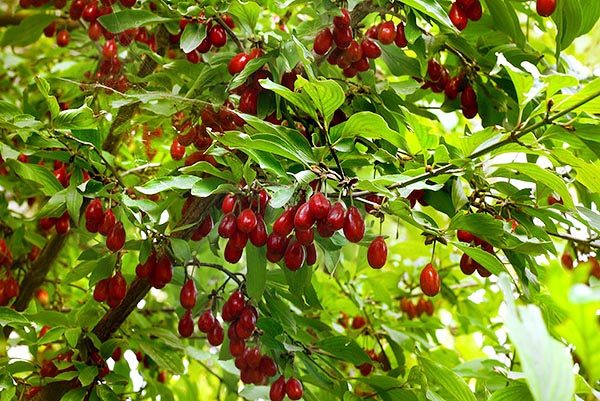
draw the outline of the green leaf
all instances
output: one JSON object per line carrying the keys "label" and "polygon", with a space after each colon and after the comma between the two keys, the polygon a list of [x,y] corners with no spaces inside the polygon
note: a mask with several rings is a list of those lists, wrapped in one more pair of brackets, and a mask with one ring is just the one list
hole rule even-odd
{"label": "green leaf", "polygon": [[552,18],[556,23],[558,31],[556,43],[558,53],[567,48],[578,35],[582,25],[584,11],[580,2],[580,0],[575,0],[571,1],[557,1],[556,9],[552,16]]}
{"label": "green leaf", "polygon": [[252,1],[246,2],[239,0],[237,0],[229,6],[228,12],[236,18],[238,22],[242,24],[243,28],[250,33],[254,33],[255,28],[258,21],[258,18],[262,8],[257,3]]}
{"label": "green leaf", "polygon": [[38,345],[39,344],[46,344],[50,343],[55,342],[62,337],[65,331],[65,327],[52,327],[44,336],[37,340]]}
{"label": "green leaf", "polygon": [[246,288],[249,296],[257,302],[261,299],[266,286],[266,278],[267,268],[266,251],[265,247],[260,247],[258,248],[252,245],[248,245],[246,248],[247,272],[246,283]]}
{"label": "green leaf", "polygon": [[575,385],[572,360],[569,352],[565,345],[555,339],[549,334],[544,322],[540,309],[534,305],[516,306],[508,275],[502,274],[499,279],[499,284],[504,294],[504,298],[508,308],[504,321],[510,338],[516,349],[528,386],[535,401],[561,401],[573,399]]}
{"label": "green leaf", "polygon": [[497,53],[497,65],[503,66],[509,75],[513,84],[519,103],[520,108],[523,109],[542,89],[541,85],[534,88],[534,77],[528,72],[522,71],[511,64],[502,53]]}
{"label": "green leaf", "polygon": [[555,105],[552,109],[554,112],[563,110],[580,105],[575,110],[579,112],[596,113],[600,113],[600,78],[595,78],[584,86],[579,92],[572,94],[557,95],[553,97]]}
{"label": "green leaf", "polygon": [[580,0],[582,7],[585,11],[583,14],[578,35],[579,36],[583,35],[589,32],[595,26],[597,22],[600,17],[600,2],[591,2],[584,0]]}
{"label": "green leaf", "polygon": [[453,242],[453,246],[454,245],[484,267],[490,272],[496,275],[506,271],[505,267],[499,259],[493,254],[487,252],[481,249],[462,244],[461,243]]}
{"label": "green leaf", "polygon": [[132,28],[136,28],[140,26],[146,26],[151,23],[170,21],[170,19],[161,17],[150,11],[138,9],[125,9],[127,10],[116,11],[98,18],[98,20],[104,28],[113,33],[119,33]]}
{"label": "green leaf", "polygon": [[6,29],[0,41],[0,46],[26,46],[33,43],[38,40],[43,31],[52,21],[56,19],[55,15],[39,12],[25,18],[16,26],[11,26]]}
{"label": "green leaf", "polygon": [[75,222],[79,221],[80,214],[80,210],[83,202],[83,196],[79,192],[74,186],[69,186],[66,190],[66,194],[65,196],[66,200],[66,204],[67,210],[70,216]]}
{"label": "green leaf", "polygon": [[518,382],[515,382],[509,386],[493,392],[491,396],[488,401],[533,401],[531,394],[526,384]]}
{"label": "green leaf", "polygon": [[459,214],[453,218],[449,226],[449,230],[465,230],[486,241],[491,243],[492,245],[500,243],[504,234],[503,224],[500,220],[493,218],[491,215],[480,213],[474,214]]}
{"label": "green leaf", "polygon": [[380,115],[367,111],[363,111],[352,115],[348,120],[331,128],[330,134],[332,145],[344,138],[362,137],[368,139],[383,139],[402,149],[407,148],[403,134],[390,129],[386,121]]}
{"label": "green leaf", "polygon": [[[416,395],[412,391],[403,389],[405,384],[394,377],[373,375],[365,378],[361,378],[360,381],[364,382],[377,391],[377,395],[384,401],[417,401],[418,399]],[[359,397],[358,400],[363,400],[364,398]],[[349,401],[354,399],[352,398],[348,398]],[[345,397],[343,401],[347,401]]]}
{"label": "green leaf", "polygon": [[55,127],[61,129],[78,129],[93,128],[97,125],[93,110],[85,104],[77,109],[71,109],[60,111],[53,122]]}
{"label": "green leaf", "polygon": [[192,255],[190,247],[187,241],[177,238],[170,238],[171,246],[174,255],[176,259],[184,263],[192,259]]}
{"label": "green leaf", "polygon": [[[437,1],[419,0],[402,0],[401,2],[418,11],[432,18],[438,22],[443,24],[448,28],[455,29],[450,20],[447,13],[444,9]],[[385,46],[388,47],[393,47],[391,46]]]}
{"label": "green leaf", "polygon": [[50,95],[50,86],[48,82],[44,78],[39,76],[35,76],[34,79],[36,83],[38,89],[44,98],[46,102],[52,118],[56,117],[59,113],[60,109],[57,100],[55,96]]}
{"label": "green leaf", "polygon": [[174,374],[182,374],[184,371],[184,366],[180,354],[173,349],[159,342],[144,338],[140,339],[140,344],[142,351],[152,358],[161,368],[166,369]]}
{"label": "green leaf", "polygon": [[425,357],[419,357],[419,362],[429,380],[438,384],[441,388],[440,393],[444,396],[444,400],[449,401],[475,401],[477,400],[469,387],[463,379],[458,376],[455,372]]}
{"label": "green leaf", "polygon": [[67,342],[70,346],[74,348],[77,345],[80,334],[81,336],[81,331],[82,331],[80,327],[73,327],[75,328],[70,328],[66,330],[65,329],[64,335],[67,340]]}
{"label": "green leaf", "polygon": [[565,207],[574,208],[574,204],[568,189],[564,181],[559,177],[551,172],[540,167],[534,164],[526,163],[508,163],[493,165],[498,169],[505,169],[514,170],[513,178],[519,179],[519,175],[524,175],[530,178],[532,180],[527,180],[536,183],[540,183],[548,187],[557,193],[563,201]]}
{"label": "green leaf", "polygon": [[25,325],[29,324],[29,320],[24,316],[18,312],[6,307],[0,307],[0,326],[13,325]]}
{"label": "green leaf", "polygon": [[325,127],[328,127],[334,113],[345,101],[345,93],[338,83],[332,80],[328,80],[322,79],[309,81],[299,75],[296,82],[296,88],[301,89],[303,93],[307,94],[310,98],[315,107],[319,110],[324,120]]}
{"label": "green leaf", "polygon": [[232,184],[226,183],[222,180],[218,178],[214,177],[210,177],[201,180],[195,183],[191,189],[191,195],[198,197],[206,197],[212,194],[217,193],[225,193],[234,192],[237,188]]}
{"label": "green leaf", "polygon": [[[85,388],[75,388],[77,389],[72,389],[67,392],[60,400],[61,401],[79,401],[85,399],[85,396],[89,389]],[[97,372],[97,368],[89,366],[88,368],[92,368],[93,369]],[[89,383],[83,386],[86,386],[92,383],[90,381],[90,383]]]}
{"label": "green leaf", "polygon": [[503,0],[485,0],[489,14],[491,15],[494,22],[493,26],[496,27],[504,32],[520,46],[523,46],[525,42],[525,37],[523,33],[515,10],[510,2]]}
{"label": "green leaf", "polygon": [[407,56],[404,51],[396,46],[382,46],[382,59],[389,69],[391,74],[395,76],[421,76],[421,69],[419,61],[417,59]]}
{"label": "green leaf", "polygon": [[85,387],[89,385],[93,382],[95,378],[98,374],[98,368],[95,366],[85,366],[80,370],[79,379],[80,383]]}
{"label": "green leaf", "polygon": [[137,186],[136,190],[146,195],[151,195],[170,190],[190,190],[197,182],[201,181],[201,178],[189,175],[182,175],[178,176],[166,176],[153,179],[141,186]]}
{"label": "green leaf", "polygon": [[332,336],[321,340],[315,344],[317,347],[341,359],[349,362],[355,365],[359,365],[363,363],[369,363],[370,359],[363,349],[351,338],[344,336]]}
{"label": "green leaf", "polygon": [[192,22],[186,25],[180,39],[180,46],[181,50],[185,53],[189,53],[193,50],[197,48],[202,41],[206,36],[206,25],[198,23]]}
{"label": "green leaf", "polygon": [[266,89],[274,92],[282,97],[290,103],[295,106],[315,120],[319,120],[313,103],[307,94],[303,93],[294,92],[282,85],[275,83],[268,79],[263,79],[259,81],[262,87]]}
{"label": "green leaf", "polygon": [[568,150],[564,149],[554,149],[550,152],[554,158],[558,160],[560,164],[568,165],[574,168],[576,172],[575,179],[594,193],[600,193],[600,180],[597,178],[600,177],[600,163],[597,159],[593,162],[589,162],[577,157]]}
{"label": "green leaf", "polygon": [[13,159],[5,161],[15,173],[17,175],[21,178],[30,182],[39,187],[42,192],[47,196],[51,196],[64,189],[63,188],[54,175],[47,169],[36,164],[22,163],[16,160]]}

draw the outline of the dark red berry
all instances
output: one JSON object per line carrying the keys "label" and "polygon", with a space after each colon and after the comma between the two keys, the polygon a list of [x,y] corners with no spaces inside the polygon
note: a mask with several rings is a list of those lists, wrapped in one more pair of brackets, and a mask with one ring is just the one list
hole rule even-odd
{"label": "dark red berry", "polygon": [[327,216],[326,221],[326,226],[330,231],[334,232],[344,227],[346,212],[344,205],[340,202],[336,202],[331,208]]}
{"label": "dark red berry", "polygon": [[278,219],[274,222],[273,227],[273,233],[282,236],[286,236],[291,233],[294,227],[294,222],[295,218],[296,210],[295,208],[288,208],[282,213]]}
{"label": "dark red berry", "polygon": [[257,223],[255,228],[249,235],[250,242],[255,246],[258,247],[264,246],[267,242],[267,231],[265,223],[261,215],[257,215]]}
{"label": "dark red berry", "polygon": [[195,283],[193,279],[188,279],[184,284],[181,289],[180,296],[180,302],[183,308],[187,309],[191,309],[195,307],[197,295],[197,291]]}
{"label": "dark red berry", "polygon": [[306,202],[299,207],[296,212],[294,216],[294,228],[298,230],[306,230],[310,229],[313,225],[315,220],[311,212],[310,207],[310,203]]}
{"label": "dark red berry", "polygon": [[193,334],[194,328],[194,324],[192,316],[192,310],[187,310],[181,318],[178,325],[178,330],[179,334],[183,337],[189,337]]}
{"label": "dark red berry", "polygon": [[257,218],[253,210],[248,208],[241,211],[237,218],[237,228],[240,232],[248,234],[252,232],[256,228],[257,224]]}
{"label": "dark red berry", "polygon": [[302,383],[298,380],[294,378],[290,378],[286,383],[285,387],[287,396],[292,400],[299,400],[303,395],[303,388]]}
{"label": "dark red berry", "polygon": [[107,248],[113,252],[117,252],[124,246],[126,235],[122,222],[117,222],[110,231],[107,236],[106,242]]}
{"label": "dark red berry", "polygon": [[467,25],[468,21],[468,17],[464,8],[460,6],[458,2],[452,4],[449,12],[449,16],[451,21],[456,28],[461,31],[465,29]]}
{"label": "dark red berry", "polygon": [[110,278],[105,278],[107,279],[100,280],[96,285],[94,289],[93,298],[98,302],[105,302],[108,297],[108,290]]}
{"label": "dark red berry", "polygon": [[435,268],[430,263],[425,266],[420,275],[420,286],[423,293],[428,296],[432,297],[436,295],[440,292],[441,286],[441,282],[439,274]]}
{"label": "dark red berry", "polygon": [[536,10],[538,14],[539,15],[543,17],[547,17],[551,16],[554,12],[556,8],[557,0],[537,0],[536,3]]}
{"label": "dark red berry", "polygon": [[286,382],[283,375],[276,380],[271,384],[269,396],[270,396],[270,401],[283,401],[286,395]]}
{"label": "dark red berry", "polygon": [[199,330],[203,333],[207,333],[211,331],[216,321],[216,320],[211,311],[212,310],[205,310],[200,316],[198,322],[198,326]]}
{"label": "dark red berry", "polygon": [[363,51],[363,55],[367,57],[368,58],[373,59],[377,58],[381,56],[381,49],[378,44],[371,40],[365,38],[361,43],[361,47]]}
{"label": "dark red berry", "polygon": [[235,206],[236,200],[236,195],[232,194],[227,194],[223,199],[221,207],[221,211],[225,214],[227,214],[233,212]]}
{"label": "dark red berry", "polygon": [[306,254],[304,247],[298,241],[292,240],[289,244],[285,252],[284,258],[286,267],[293,271],[297,270],[301,268],[305,260]]}
{"label": "dark red berry", "polygon": [[341,15],[333,17],[333,22],[334,26],[344,28],[342,27],[347,27],[350,25],[351,21],[351,17],[347,9],[343,8],[339,11],[341,11]]}
{"label": "dark red berry", "polygon": [[225,30],[222,26],[218,25],[214,25],[210,30],[208,34],[208,37],[212,45],[216,47],[221,47],[225,45],[227,41],[227,35]]}
{"label": "dark red berry", "polygon": [[314,42],[313,49],[316,54],[323,55],[327,53],[330,49],[333,43],[333,36],[329,28],[327,28],[322,31],[315,37]]}
{"label": "dark red berry", "polygon": [[103,220],[98,229],[98,232],[103,235],[107,236],[114,226],[115,226],[116,220],[115,216],[111,209],[108,209],[104,214]]}
{"label": "dark red berry", "polygon": [[378,29],[377,37],[380,42],[385,45],[393,43],[395,39],[396,35],[396,27],[392,21],[386,21],[381,23]]}
{"label": "dark red berry", "polygon": [[344,235],[348,241],[356,243],[361,241],[363,239],[365,232],[365,224],[362,216],[359,210],[355,206],[351,206],[347,210],[343,226]]}
{"label": "dark red berry", "polygon": [[396,31],[396,35],[394,41],[396,45],[397,46],[402,48],[407,46],[409,44],[408,43],[405,32],[405,27],[403,22],[400,22],[397,26]]}
{"label": "dark red berry", "polygon": [[351,43],[353,39],[353,35],[352,30],[349,26],[341,27],[336,26],[333,31],[333,38],[334,42],[338,48],[343,49],[348,48]]}
{"label": "dark red berry", "polygon": [[59,31],[56,38],[57,45],[60,47],[65,47],[69,44],[70,40],[70,35],[68,31],[63,29],[64,30]]}
{"label": "dark red berry", "polygon": [[232,57],[228,64],[228,69],[229,73],[233,75],[238,73],[242,71],[250,60],[250,56],[246,53],[239,53]]}
{"label": "dark red berry", "polygon": [[331,205],[329,201],[325,195],[321,192],[317,192],[311,196],[308,202],[311,214],[315,220],[318,220],[326,218],[329,212]]}
{"label": "dark red berry", "polygon": [[383,237],[379,236],[373,240],[369,246],[368,250],[367,255],[368,262],[371,267],[375,269],[380,269],[385,265],[387,258],[387,246]]}
{"label": "dark red berry", "polygon": [[152,286],[158,289],[162,288],[172,280],[173,270],[171,262],[168,256],[164,255],[158,258],[155,266],[150,275],[150,282]]}
{"label": "dark red berry", "polygon": [[218,346],[222,344],[224,339],[224,332],[222,327],[218,321],[215,321],[212,328],[211,329],[207,334],[207,338],[210,345],[214,346]]}
{"label": "dark red berry", "polygon": [[219,235],[224,238],[231,238],[237,230],[237,221],[236,217],[233,213],[229,213],[224,215],[219,226],[218,231]]}

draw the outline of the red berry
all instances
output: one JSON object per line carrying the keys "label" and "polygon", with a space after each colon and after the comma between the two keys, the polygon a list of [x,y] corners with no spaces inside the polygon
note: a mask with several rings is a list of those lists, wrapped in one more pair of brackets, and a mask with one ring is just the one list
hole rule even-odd
{"label": "red berry", "polygon": [[123,276],[121,272],[117,272],[109,281],[108,286],[108,299],[112,298],[118,301],[118,304],[124,298],[127,290],[127,283]]}
{"label": "red berry", "polygon": [[284,258],[285,264],[288,269],[293,271],[297,270],[301,268],[305,260],[306,255],[305,248],[298,241],[292,240],[289,244],[285,252]]}
{"label": "red berry", "polygon": [[126,235],[122,222],[117,222],[110,231],[107,236],[106,242],[107,248],[113,252],[117,252],[124,246]]}
{"label": "red berry", "polygon": [[236,196],[233,194],[227,194],[223,199],[221,207],[222,213],[227,214],[233,212],[236,201]]}
{"label": "red berry", "polygon": [[241,211],[237,218],[237,228],[240,232],[248,234],[252,232],[256,228],[257,224],[257,218],[254,212],[249,208],[248,208]]}
{"label": "red berry", "polygon": [[141,278],[145,278],[149,277],[151,273],[154,269],[156,265],[157,261],[156,260],[156,255],[153,251],[149,256],[145,263],[141,263],[136,266],[136,273],[137,277]]}
{"label": "red berry", "polygon": [[432,297],[436,295],[440,292],[441,286],[441,282],[439,274],[435,268],[430,263],[425,266],[420,275],[420,286],[423,293],[428,296]]}
{"label": "red berry", "polygon": [[461,31],[465,29],[467,25],[468,21],[468,17],[464,8],[460,6],[458,2],[452,4],[449,12],[449,16],[451,21],[456,28]]}
{"label": "red berry", "polygon": [[249,55],[245,53],[239,53],[232,57],[228,64],[228,69],[229,73],[233,75],[238,73],[242,71],[250,60],[251,59]]}
{"label": "red berry", "polygon": [[104,216],[103,208],[102,203],[100,199],[95,199],[90,202],[86,208],[85,214],[86,220],[86,227],[89,232],[93,233],[98,232],[99,227],[103,220]]}
{"label": "red berry", "polygon": [[296,240],[302,245],[307,246],[313,243],[314,239],[314,231],[312,228],[307,230],[302,230],[296,229],[295,232]]}
{"label": "red berry", "polygon": [[172,280],[173,270],[171,262],[168,256],[164,255],[157,259],[154,269],[150,272],[150,283],[154,288],[161,289]]}
{"label": "red berry", "polygon": [[277,366],[271,357],[267,356],[262,356],[262,357],[259,364],[259,368],[261,372],[264,376],[271,377],[275,376],[277,372]]}
{"label": "red berry", "polygon": [[230,354],[234,357],[237,358],[243,355],[246,349],[245,346],[245,340],[233,339],[230,338],[229,347]]}
{"label": "red berry", "polygon": [[371,267],[375,269],[380,269],[385,265],[387,258],[387,246],[383,237],[378,235],[371,243],[368,248],[367,256],[368,262]]}
{"label": "red berry", "polygon": [[69,44],[70,40],[70,35],[68,31],[63,29],[64,30],[59,31],[56,38],[57,45],[60,47],[65,47]]}
{"label": "red berry", "polygon": [[372,372],[374,370],[374,366],[370,363],[364,363],[359,366],[359,369],[361,373],[361,375],[365,376],[369,376]]}
{"label": "red berry", "polygon": [[556,8],[557,0],[537,0],[536,3],[536,10],[538,14],[539,15],[543,17],[548,17],[552,15]]}
{"label": "red berry", "polygon": [[243,248],[239,248],[234,245],[231,240],[229,240],[226,245],[224,252],[224,259],[228,262],[234,264],[238,262],[240,260],[243,253]]}
{"label": "red berry", "polygon": [[457,238],[459,241],[469,243],[474,241],[475,240],[475,236],[471,233],[467,231],[463,230],[457,230]]}
{"label": "red berry", "polygon": [[265,223],[261,215],[257,215],[257,223],[255,228],[249,235],[250,242],[255,246],[258,247],[264,246],[267,242],[267,231]]}
{"label": "red berry", "polygon": [[363,238],[365,233],[365,226],[364,221],[360,212],[355,206],[350,206],[346,213],[343,228],[344,234],[347,240],[354,243],[360,242]]}
{"label": "red berry", "polygon": [[244,355],[244,357],[246,360],[247,365],[252,368],[256,368],[259,367],[261,356],[260,351],[259,349],[255,347],[247,350]]}
{"label": "red berry", "polygon": [[203,333],[207,333],[211,331],[216,322],[216,320],[211,311],[211,310],[208,309],[203,312],[200,316],[198,322],[198,326],[199,330]]}
{"label": "red berry", "polygon": [[342,28],[344,27],[348,27],[350,25],[351,21],[351,17],[347,9],[343,8],[339,11],[341,11],[341,15],[333,17],[333,22],[334,26]]}
{"label": "red berry", "polygon": [[124,7],[129,8],[133,7],[136,3],[137,0],[119,0],[120,4]]}
{"label": "red berry", "polygon": [[466,8],[468,20],[469,19],[473,21],[477,21],[481,19],[483,11],[482,8],[481,4],[479,1],[475,1],[472,6]]}
{"label": "red berry", "polygon": [[380,42],[385,45],[393,43],[395,39],[396,35],[396,27],[392,21],[386,21],[379,25],[377,38]]}
{"label": "red berry", "polygon": [[177,161],[182,159],[185,155],[185,146],[184,146],[175,138],[172,143],[170,149],[170,153],[172,158]]}
{"label": "red berry", "polygon": [[268,236],[266,245],[267,247],[267,259],[272,262],[275,263],[282,259],[287,248],[289,240],[288,237],[279,235],[275,233],[273,233]]}
{"label": "red berry", "polygon": [[257,113],[258,103],[258,98],[259,92],[254,88],[250,87],[243,91],[240,97],[239,110],[244,113],[251,114],[255,115]]}
{"label": "red berry", "polygon": [[207,215],[202,221],[191,236],[191,240],[195,241],[199,241],[208,235],[211,231],[213,227],[213,221],[211,216]]}
{"label": "red berry", "polygon": [[397,26],[396,31],[396,35],[394,41],[396,45],[397,46],[403,48],[401,47],[405,47],[409,44],[408,43],[405,32],[405,27],[403,22],[400,22]]}
{"label": "red berry", "polygon": [[57,233],[61,234],[62,235],[67,234],[70,229],[70,218],[68,212],[65,212],[61,217],[56,220],[55,226]]}
{"label": "red berry", "polygon": [[477,264],[477,273],[483,278],[489,277],[492,274],[488,270],[479,264]]}
{"label": "red berry", "polygon": [[333,36],[330,29],[326,28],[317,35],[314,40],[313,50],[316,54],[323,55],[329,51],[333,44]]}
{"label": "red berry", "polygon": [[305,246],[306,252],[306,259],[305,261],[306,265],[311,266],[315,264],[317,259],[317,253],[316,248],[314,243],[308,244],[310,245]]}
{"label": "red berry", "polygon": [[367,57],[368,58],[373,59],[377,58],[381,56],[381,49],[378,44],[373,41],[369,39],[364,39],[361,43],[361,47],[363,51],[363,55]]}
{"label": "red berry", "polygon": [[118,52],[118,48],[116,43],[114,39],[111,39],[106,41],[102,48],[102,53],[104,58],[107,59],[111,59],[116,57]]}
{"label": "red berry", "polygon": [[358,330],[362,328],[366,325],[366,320],[361,316],[355,316],[352,321],[352,328],[356,330]]}
{"label": "red berry", "polygon": [[116,362],[118,362],[121,358],[122,354],[122,350],[120,347],[116,347],[113,351],[111,355],[111,358]]}
{"label": "red berry", "polygon": [[274,222],[273,227],[273,233],[282,236],[286,236],[291,233],[294,227],[294,222],[295,218],[296,210],[295,208],[288,208],[282,213],[278,219]]}
{"label": "red berry", "polygon": [[336,202],[331,208],[327,216],[326,221],[326,226],[332,233],[344,227],[346,212],[344,205],[340,202]]}
{"label": "red berry", "polygon": [[214,25],[210,30],[208,34],[208,37],[212,45],[216,47],[221,47],[225,45],[227,41],[227,35],[225,29],[220,25]]}
{"label": "red berry", "polygon": [[98,232],[103,235],[108,235],[109,233],[115,225],[116,221],[114,214],[111,209],[108,209],[104,214],[103,220],[98,229]]}
{"label": "red berry", "polygon": [[219,235],[224,238],[231,238],[237,230],[237,221],[236,217],[233,213],[229,213],[224,215],[219,226],[218,231]]}
{"label": "red berry", "polygon": [[353,39],[353,35],[352,30],[349,26],[341,27],[336,26],[333,31],[333,39],[337,47],[341,49],[345,49],[349,47]]}
{"label": "red berry", "polygon": [[222,327],[218,321],[215,321],[212,328],[211,329],[207,334],[207,338],[210,345],[214,346],[218,346],[222,344],[224,339],[224,332]]}
{"label": "red berry", "polygon": [[180,296],[180,302],[183,308],[187,309],[191,309],[195,307],[197,295],[197,291],[195,283],[193,279],[188,279],[184,284],[181,289]]}
{"label": "red berry", "polygon": [[56,25],[55,21],[54,21],[44,28],[43,32],[46,37],[53,37],[56,32]]}
{"label": "red berry", "polygon": [[187,310],[181,318],[178,325],[178,330],[179,334],[183,337],[189,337],[193,334],[194,328],[194,324],[192,316],[192,310]]}
{"label": "red berry", "polygon": [[107,279],[100,280],[96,285],[94,289],[93,298],[98,302],[105,302],[108,297],[108,291],[109,283],[110,279],[106,278]]}
{"label": "red berry", "polygon": [[563,253],[561,257],[561,262],[563,267],[569,270],[572,270],[573,268],[573,260],[572,256],[568,253]]}
{"label": "red berry", "polygon": [[82,17],[85,21],[90,22],[92,22],[96,20],[99,15],[97,3],[93,2],[85,6],[83,10]]}
{"label": "red berry", "polygon": [[306,202],[299,207],[296,212],[294,216],[294,228],[298,230],[307,230],[313,226],[315,220],[310,210],[310,206],[308,202]]}
{"label": "red berry", "polygon": [[270,391],[269,396],[270,394],[270,401],[281,401],[285,398],[286,392],[286,382],[283,375],[276,380],[271,384]]}
{"label": "red berry", "polygon": [[290,378],[286,383],[285,387],[287,396],[292,400],[299,400],[303,395],[303,388],[302,383],[298,380],[294,378]]}
{"label": "red berry", "polygon": [[329,212],[331,205],[329,201],[325,195],[321,192],[317,192],[311,196],[308,202],[311,214],[315,220],[318,220],[326,218]]}

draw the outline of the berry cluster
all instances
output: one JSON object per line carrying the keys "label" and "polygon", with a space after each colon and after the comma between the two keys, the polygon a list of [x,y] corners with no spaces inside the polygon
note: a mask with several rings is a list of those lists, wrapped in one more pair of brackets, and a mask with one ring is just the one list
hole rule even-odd
{"label": "berry cluster", "polygon": [[[372,361],[376,363],[380,363],[384,366],[386,362],[389,364],[389,362],[383,353],[378,355],[375,350],[371,349],[365,351],[369,357]],[[355,367],[359,369],[362,376],[368,376],[374,371],[375,367],[373,363],[366,362],[362,364]]]}
{"label": "berry cluster", "polygon": [[253,193],[250,197],[240,196],[230,194],[225,197],[222,202],[221,209],[224,215],[218,227],[218,232],[221,237],[228,239],[224,252],[224,259],[230,263],[235,263],[240,260],[244,249],[247,244],[248,240],[256,247],[263,247],[267,242],[267,232],[265,223],[263,217],[270,197],[264,189]]}
{"label": "berry cluster", "polygon": [[127,282],[119,270],[111,277],[100,280],[95,286],[93,294],[94,299],[98,302],[106,302],[109,307],[114,308],[120,304],[125,297],[127,289]]}
{"label": "berry cluster", "polygon": [[39,224],[40,228],[44,231],[49,231],[53,227],[55,227],[58,234],[64,235],[68,233],[70,229],[70,217],[68,212],[64,212],[60,217],[56,218],[52,217],[42,218],[39,220]]}
{"label": "berry cluster", "polygon": [[451,21],[456,28],[461,31],[467,27],[469,20],[474,21],[480,20],[482,16],[482,8],[480,0],[456,0],[452,5],[449,12],[449,16]]}
{"label": "berry cluster", "polygon": [[472,86],[468,82],[463,71],[454,77],[450,77],[448,70],[435,59],[430,59],[428,62],[427,73],[429,78],[421,88],[426,89],[430,88],[434,93],[440,93],[444,92],[448,99],[453,100],[460,94],[460,101],[462,113],[466,118],[470,119],[476,116],[478,112],[478,108],[476,94]]}
{"label": "berry cluster", "polygon": [[292,400],[298,400],[302,398],[303,394],[303,388],[302,384],[298,379],[291,377],[286,381],[284,376],[282,374],[278,379],[273,382],[270,389],[270,401],[282,401],[286,395]]}
{"label": "berry cluster", "polygon": [[400,22],[397,26],[391,21],[385,21],[368,29],[360,44],[355,38],[351,25],[351,17],[347,9],[341,9],[341,15],[333,18],[333,30],[325,28],[314,38],[313,51],[320,56],[329,53],[327,60],[332,65],[336,65],[343,70],[344,77],[353,78],[357,73],[366,71],[370,68],[369,59],[378,58],[381,54],[381,47],[371,39],[378,40],[380,44],[387,45],[394,43],[400,47],[404,47],[408,44],[405,34],[404,24]]}
{"label": "berry cluster", "polygon": [[139,263],[136,267],[136,276],[141,279],[148,279],[150,284],[155,288],[160,289],[164,288],[167,284],[171,282],[173,274],[173,268],[171,260],[167,254],[158,255],[153,249],[146,261]]}
{"label": "berry cluster", "polygon": [[[227,41],[227,33],[224,27],[218,23],[212,20],[207,21],[203,13],[197,18],[187,18],[181,19],[179,24],[180,30],[178,34],[171,36],[171,42],[178,42],[185,28],[189,24],[206,24],[207,35],[197,47],[185,55],[188,61],[194,64],[200,63],[202,60],[202,54],[209,52],[211,47],[220,48],[226,45]],[[223,15],[222,18],[223,22],[231,29],[236,28],[233,19],[228,15]]]}
{"label": "berry cluster", "polygon": [[[460,268],[463,273],[467,275],[471,275],[476,271],[482,277],[488,277],[492,274],[487,269],[466,254],[463,254],[460,261]],[[480,247],[487,252],[493,254],[494,250],[492,245],[469,232],[464,230],[457,230],[457,239],[462,242],[468,243]]]}
{"label": "berry cluster", "polygon": [[91,233],[99,233],[107,237],[106,242],[107,248],[113,252],[117,252],[124,246],[126,235],[122,222],[117,221],[112,209],[108,209],[104,213],[102,202],[100,199],[93,199],[87,206],[85,211],[86,225],[86,229]]}
{"label": "berry cluster", "polygon": [[401,311],[407,314],[408,318],[412,320],[412,319],[416,317],[421,317],[424,313],[432,317],[434,310],[434,306],[431,300],[427,300],[423,298],[420,298],[417,303],[412,302],[409,298],[402,298],[400,303],[400,307]]}

